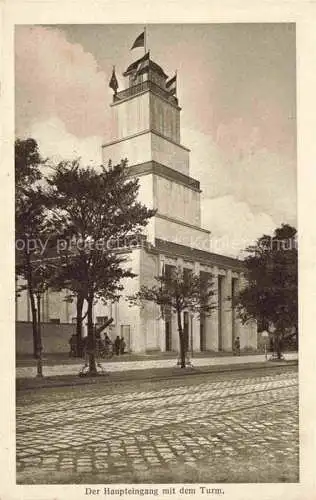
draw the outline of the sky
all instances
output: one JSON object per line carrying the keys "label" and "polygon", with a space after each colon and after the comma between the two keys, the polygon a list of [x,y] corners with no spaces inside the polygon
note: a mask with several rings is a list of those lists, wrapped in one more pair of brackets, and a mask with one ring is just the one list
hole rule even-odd
{"label": "sky", "polygon": [[[187,25],[147,25],[147,45],[152,57],[171,77],[177,69],[178,81],[177,94],[181,108],[181,143],[190,149],[190,175],[200,181],[202,192],[202,226],[211,231],[211,251],[243,258],[245,247],[263,234],[269,234],[282,223],[296,224],[297,213],[296,186],[296,76],[295,25],[285,23],[269,24],[229,24]],[[110,107],[112,92],[108,85],[114,64],[121,91],[125,86],[123,72],[130,63],[143,55],[143,48],[130,50],[132,44],[144,27],[140,25],[37,25],[17,26],[15,36],[15,55],[16,133],[18,137],[33,137],[38,141],[42,154],[56,161],[80,156],[84,164],[101,164],[101,144],[110,138]]]}

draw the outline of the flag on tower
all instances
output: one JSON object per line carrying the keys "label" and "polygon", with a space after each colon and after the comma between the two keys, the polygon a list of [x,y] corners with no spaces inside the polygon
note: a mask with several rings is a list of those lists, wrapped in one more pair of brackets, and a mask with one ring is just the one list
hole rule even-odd
{"label": "flag on tower", "polygon": [[135,48],[141,47],[145,47],[145,31],[143,31],[136,39],[133,44],[131,48],[131,50]]}
{"label": "flag on tower", "polygon": [[115,95],[117,93],[118,85],[118,83],[115,72],[115,67],[113,67],[112,74],[109,84],[109,86],[112,90],[113,89]]}
{"label": "flag on tower", "polygon": [[170,91],[170,94],[175,95],[176,93],[177,87],[176,89],[177,83],[177,74],[175,74],[174,77],[173,77],[166,82],[166,88],[169,93]]}
{"label": "flag on tower", "polygon": [[136,74],[140,71],[148,66],[149,62],[149,52],[147,52],[144,56],[136,61],[129,65],[127,69],[123,74],[124,77],[131,75]]}

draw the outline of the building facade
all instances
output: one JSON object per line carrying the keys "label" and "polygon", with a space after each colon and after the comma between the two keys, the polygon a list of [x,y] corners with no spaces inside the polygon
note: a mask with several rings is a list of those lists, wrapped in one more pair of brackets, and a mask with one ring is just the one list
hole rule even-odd
{"label": "building facade", "polygon": [[[94,308],[95,323],[101,323],[107,316],[114,319],[109,333],[113,338],[117,335],[124,336],[128,350],[133,352],[160,351],[176,351],[180,348],[175,315],[169,314],[162,318],[160,308],[153,303],[146,303],[143,308],[131,306],[125,298],[138,290],[143,285],[152,285],[155,277],[163,271],[170,272],[175,266],[208,276],[212,281],[216,306],[210,315],[197,318],[184,311],[183,323],[185,331],[188,336],[190,351],[212,350],[217,351],[231,351],[235,337],[240,337],[241,349],[257,349],[257,329],[255,323],[242,325],[232,305],[233,299],[244,282],[244,265],[239,260],[210,252],[210,232],[201,226],[200,182],[190,176],[190,150],[181,144],[180,109],[174,87],[170,88],[167,76],[161,67],[147,55],[130,65],[124,73],[127,82],[126,89],[114,94],[111,106],[112,116],[112,140],[102,146],[103,164],[107,165],[109,161],[115,164],[126,158],[130,175],[140,179],[139,200],[148,207],[156,210],[145,231],[145,238],[127,250],[128,265],[137,276],[124,282],[124,295],[118,303],[105,305],[100,302]],[[67,323],[75,321],[75,305],[62,301],[62,294],[49,292],[43,298],[42,311],[43,321]],[[17,320],[30,321],[29,305],[25,297],[19,297],[17,305]]]}

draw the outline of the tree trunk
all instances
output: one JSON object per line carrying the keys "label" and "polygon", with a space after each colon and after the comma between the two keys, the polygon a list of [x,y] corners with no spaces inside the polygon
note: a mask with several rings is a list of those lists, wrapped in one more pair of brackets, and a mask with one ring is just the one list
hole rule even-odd
{"label": "tree trunk", "polygon": [[283,341],[282,343],[283,336],[283,332],[280,332],[280,333],[276,335],[276,348],[277,358],[279,361],[282,357],[282,353]]}
{"label": "tree trunk", "polygon": [[84,297],[80,294],[78,294],[77,297],[76,309],[77,313],[76,320],[76,332],[77,344],[76,348],[77,356],[82,356],[82,325],[83,321],[82,317],[82,313],[84,301]]}
{"label": "tree trunk", "polygon": [[25,261],[27,269],[27,286],[31,309],[32,322],[33,340],[33,354],[35,359],[37,359],[37,345],[38,341],[37,336],[38,338],[37,327],[37,313],[34,295],[33,289],[32,276],[32,269],[30,259],[30,255],[25,250]]}
{"label": "tree trunk", "polygon": [[42,360],[42,349],[41,328],[41,321],[40,317],[41,311],[41,297],[39,293],[37,296],[37,311],[38,315],[37,328],[37,342],[36,346],[37,358],[37,377],[43,377]]}
{"label": "tree trunk", "polygon": [[35,359],[37,359],[37,354],[38,334],[37,313],[37,311],[34,297],[33,293],[30,289],[32,290],[32,288],[30,285],[29,290],[29,298],[30,302],[31,310],[32,321],[33,341],[33,354]]}
{"label": "tree trunk", "polygon": [[89,364],[89,369],[88,374],[91,376],[97,376],[97,371],[95,351],[96,344],[95,339],[95,334],[93,322],[93,315],[92,317],[93,309],[93,296],[89,295],[87,300],[88,302],[88,311],[87,315],[88,331],[88,342]]}
{"label": "tree trunk", "polygon": [[179,334],[180,352],[180,367],[185,369],[186,365],[186,359],[185,342],[181,319],[181,311],[178,310],[177,313],[178,330]]}

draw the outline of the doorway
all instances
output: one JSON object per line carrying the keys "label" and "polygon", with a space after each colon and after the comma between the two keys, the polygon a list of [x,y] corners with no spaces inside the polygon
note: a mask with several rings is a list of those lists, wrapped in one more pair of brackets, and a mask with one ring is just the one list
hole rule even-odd
{"label": "doorway", "polygon": [[124,340],[126,344],[126,348],[125,348],[127,352],[130,352],[131,348],[131,338],[130,325],[121,325],[121,337],[124,337]]}

